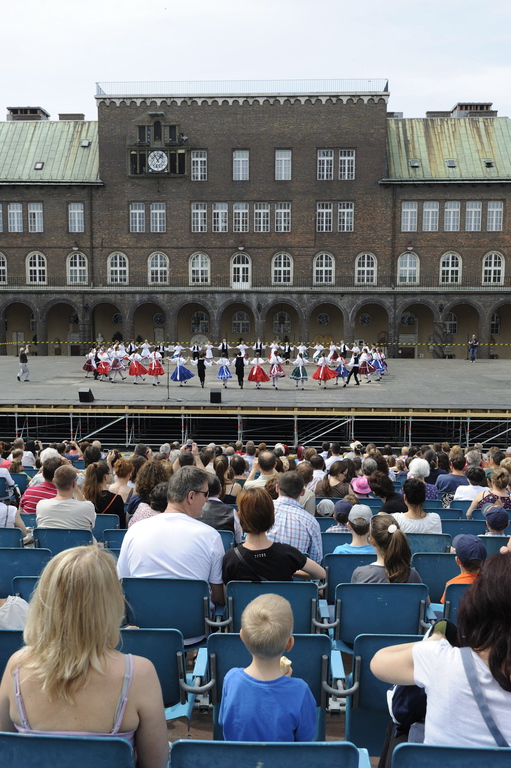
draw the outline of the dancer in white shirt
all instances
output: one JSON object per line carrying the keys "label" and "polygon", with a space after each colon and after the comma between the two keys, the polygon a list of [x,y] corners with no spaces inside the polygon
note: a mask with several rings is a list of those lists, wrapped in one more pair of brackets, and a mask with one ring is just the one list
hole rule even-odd
{"label": "dancer in white shirt", "polygon": [[272,381],[273,386],[278,390],[278,381],[280,377],[284,377],[285,373],[282,367],[282,358],[274,350],[269,359],[270,366],[270,370],[269,374]]}
{"label": "dancer in white shirt", "polygon": [[302,390],[304,389],[304,384],[308,379],[308,375],[306,369],[306,362],[302,354],[299,352],[298,356],[294,362],[294,368],[290,375],[291,379],[296,381],[296,387],[298,387],[300,381]]}

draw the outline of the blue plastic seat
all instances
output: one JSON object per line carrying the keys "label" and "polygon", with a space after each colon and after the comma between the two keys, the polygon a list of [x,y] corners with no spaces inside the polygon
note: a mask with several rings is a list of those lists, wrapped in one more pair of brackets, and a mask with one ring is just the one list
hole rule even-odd
{"label": "blue plastic seat", "polygon": [[22,495],[26,489],[28,485],[29,479],[25,473],[10,473],[13,480],[17,486]]}
{"label": "blue plastic seat", "polygon": [[134,768],[134,757],[132,745],[125,739],[117,737],[63,736],[8,733],[0,733],[0,751],[2,768],[69,768],[88,765],[97,768]]}
{"label": "blue plastic seat", "polygon": [[450,535],[451,539],[460,534],[468,534],[475,535],[484,534],[487,529],[485,521],[479,520],[469,520],[465,519],[453,520],[446,520],[442,519],[442,532]]}
{"label": "blue plastic seat", "polygon": [[35,548],[44,548],[49,549],[54,556],[67,549],[82,546],[90,545],[94,542],[91,530],[79,529],[49,528],[35,528],[33,532],[34,544]]}
{"label": "blue plastic seat", "polygon": [[461,519],[465,517],[461,509],[457,508],[449,508],[443,509],[437,508],[439,509],[429,510],[439,515],[442,520],[450,520]]}
{"label": "blue plastic seat", "polygon": [[20,528],[14,527],[16,528],[0,528],[0,547],[9,547],[7,548],[23,547],[23,534]]}
{"label": "blue plastic seat", "polygon": [[234,548],[234,533],[229,530],[219,530],[218,533],[220,534],[225,551]]}
{"label": "blue plastic seat", "polygon": [[487,768],[508,768],[511,763],[511,748],[476,748],[448,746],[435,746],[420,744],[404,743],[398,745],[394,751],[392,761],[392,768],[431,768],[431,766],[442,766],[442,768],[478,768],[483,765]]}
{"label": "blue plastic seat", "polygon": [[499,552],[502,546],[507,546],[510,537],[509,535],[499,536],[494,536],[478,535],[478,536],[484,544],[487,551],[488,557]]}
{"label": "blue plastic seat", "polygon": [[323,557],[327,554],[331,554],[336,547],[346,543],[350,543],[352,539],[351,533],[334,533],[322,533],[321,535],[323,547]]}
{"label": "blue plastic seat", "polygon": [[466,513],[472,502],[471,500],[453,500],[451,503],[451,507],[462,511],[462,516],[465,517]]}
{"label": "blue plastic seat", "polygon": [[320,527],[321,532],[324,533],[330,526],[336,525],[336,519],[332,516],[326,516],[322,517],[317,517],[316,519]]}
{"label": "blue plastic seat", "polygon": [[366,751],[357,749],[354,745],[347,742],[283,743],[229,742],[181,739],[175,742],[172,748],[172,768],[198,768],[202,766],[210,766],[210,768],[253,768],[257,766],[272,768],[297,768],[301,766],[321,766],[321,768],[370,768],[370,762]]}
{"label": "blue plastic seat", "polygon": [[407,533],[407,538],[412,554],[416,552],[435,552],[440,553],[445,552],[449,552],[451,544],[451,536],[446,533],[439,534],[427,533]]}
{"label": "blue plastic seat", "polygon": [[6,478],[4,477],[0,477],[0,501],[6,502],[9,499],[7,491]]}
{"label": "blue plastic seat", "polygon": [[455,624],[457,624],[457,620],[459,605],[462,596],[469,588],[471,584],[455,583],[456,584],[451,584],[446,587],[446,593],[444,605],[444,618],[448,619]]}
{"label": "blue plastic seat", "polygon": [[128,529],[113,528],[111,529],[105,529],[103,532],[103,541],[106,548],[120,549],[125,535]]}
{"label": "blue plastic seat", "polygon": [[36,513],[26,513],[22,511],[21,510],[20,515],[22,520],[27,527],[32,527],[32,528],[36,527]]}
{"label": "blue plastic seat", "polygon": [[96,518],[95,524],[92,530],[93,535],[97,541],[103,541],[104,530],[119,528],[119,519],[118,515],[112,514],[98,514]]}
{"label": "blue plastic seat", "polygon": [[428,588],[430,598],[433,603],[439,603],[442,595],[444,591],[446,582],[458,575],[461,572],[455,560],[455,554],[451,553],[429,553],[414,553],[412,560],[412,565],[419,573],[423,582]]}
{"label": "blue plastic seat", "polygon": [[289,601],[293,610],[294,622],[294,631],[298,634],[316,633],[315,623],[318,611],[318,588],[316,584],[311,582],[291,581],[268,581],[264,582],[232,581],[226,585],[227,618],[221,623],[227,627],[226,632],[238,632],[241,628],[241,617],[245,608],[250,602],[261,594],[270,593],[278,594]]}
{"label": "blue plastic seat", "polygon": [[15,576],[12,580],[12,594],[20,597],[26,601],[29,602],[38,581],[39,576]]}
{"label": "blue plastic seat", "polygon": [[326,599],[329,604],[333,604],[335,600],[335,590],[337,585],[343,583],[350,583],[353,572],[357,567],[367,565],[375,562],[376,554],[328,554],[323,559],[323,566],[327,571],[327,592]]}
{"label": "blue plastic seat", "polygon": [[45,549],[18,548],[0,548],[0,595],[6,596],[10,594],[12,586],[12,579],[16,576],[39,576],[42,570],[52,556],[51,550]]}
{"label": "blue plastic seat", "polygon": [[[24,645],[22,630],[0,630],[0,675],[3,675],[7,663],[10,657]],[[3,767],[3,764],[0,759],[0,763]]]}
{"label": "blue plastic seat", "polygon": [[440,508],[442,510],[443,506],[441,499],[435,499],[433,500],[426,500],[423,504],[423,508],[427,511],[435,511]]}

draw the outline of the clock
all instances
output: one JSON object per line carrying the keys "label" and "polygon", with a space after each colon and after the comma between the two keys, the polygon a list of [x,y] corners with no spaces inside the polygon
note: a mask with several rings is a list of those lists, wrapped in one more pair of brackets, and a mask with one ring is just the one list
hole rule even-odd
{"label": "clock", "polygon": [[164,171],[167,167],[168,163],[168,158],[166,154],[162,150],[158,150],[149,153],[148,158],[148,164],[150,169],[155,172],[160,172]]}

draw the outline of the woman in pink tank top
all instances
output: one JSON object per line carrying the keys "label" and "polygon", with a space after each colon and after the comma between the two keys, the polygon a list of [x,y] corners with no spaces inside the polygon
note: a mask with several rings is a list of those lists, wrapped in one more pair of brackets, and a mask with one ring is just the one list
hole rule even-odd
{"label": "woman in pink tank top", "polygon": [[66,550],[53,558],[44,569],[31,601],[24,636],[26,647],[14,654],[8,662],[0,687],[0,730],[31,734],[48,733],[66,735],[118,736],[129,740],[136,749],[138,768],[163,768],[167,765],[168,751],[167,731],[160,685],[153,664],[145,658],[123,654],[115,650],[120,638],[119,629],[124,612],[124,600],[113,557],[95,545]]}

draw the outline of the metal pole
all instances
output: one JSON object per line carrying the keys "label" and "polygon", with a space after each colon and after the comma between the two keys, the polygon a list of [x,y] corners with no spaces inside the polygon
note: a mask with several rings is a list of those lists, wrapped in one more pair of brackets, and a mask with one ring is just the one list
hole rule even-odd
{"label": "metal pole", "polygon": [[298,435],[298,418],[297,414],[294,414],[294,446],[297,446],[299,442]]}
{"label": "metal pole", "polygon": [[470,444],[470,429],[471,419],[470,415],[467,415],[467,419],[466,438],[466,448],[468,448]]}
{"label": "metal pole", "polygon": [[412,444],[412,416],[409,416],[408,421],[408,446],[410,447]]}
{"label": "metal pole", "polygon": [[238,441],[242,441],[243,437],[243,422],[241,414],[238,411],[237,422],[237,429]]}

